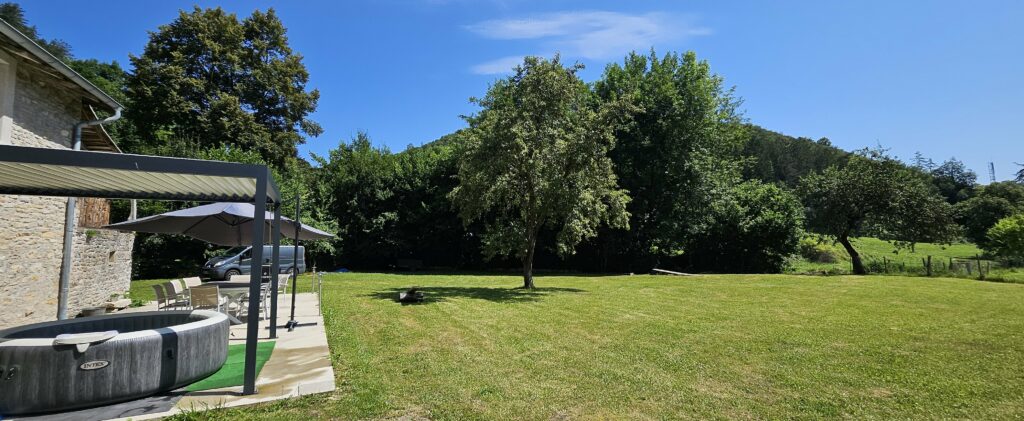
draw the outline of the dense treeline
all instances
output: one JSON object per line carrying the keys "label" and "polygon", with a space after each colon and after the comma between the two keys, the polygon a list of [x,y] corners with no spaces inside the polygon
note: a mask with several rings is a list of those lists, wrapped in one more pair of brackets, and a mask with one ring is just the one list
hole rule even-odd
{"label": "dense treeline", "polygon": [[741,155],[750,160],[743,172],[744,178],[760,180],[767,183],[780,183],[788,187],[795,187],[801,178],[809,174],[819,172],[833,166],[843,166],[851,154],[833,146],[828,138],[821,138],[817,140],[801,137],[794,138],[753,125],[748,125],[750,135]]}
{"label": "dense treeline", "polygon": [[[908,166],[877,150],[851,153],[832,146],[830,140],[786,136],[747,122],[739,111],[740,100],[726,81],[693,53],[630,54],[620,63],[609,64],[596,82],[586,84],[575,75],[578,66],[565,66],[557,59],[528,58],[510,77],[496,81],[476,102],[481,111],[467,118],[467,127],[429,143],[397,152],[375,146],[366,132],[309,161],[297,156],[298,145],[323,131],[308,117],[316,108],[319,92],[306,86],[309,78],[300,54],[290,50],[284,26],[272,10],[241,18],[217,8],[182,11],[174,21],[157,29],[128,72],[116,64],[74,58],[68,43],[41,38],[15,3],[0,4],[0,15],[127,106],[127,117],[110,128],[125,152],[268,164],[287,198],[301,196],[305,222],[338,234],[337,240],[308,244],[310,262],[322,268],[391,269],[399,265],[470,270],[528,268],[605,272],[643,272],[655,267],[693,271],[774,272],[782,270],[806,230],[848,245],[851,236],[872,235],[906,246],[921,241],[955,241],[961,237],[985,246],[992,226],[1024,209],[1024,185],[1009,181],[978,187],[975,174],[954,158],[939,164],[919,155]],[[136,277],[161,277],[191,273],[215,248],[183,236],[140,235],[136,238]],[[140,215],[154,214],[194,203],[141,202]],[[1011,244],[1012,221],[1001,224],[998,245]],[[126,203],[114,206],[122,218],[127,212]],[[287,201],[285,214],[293,212],[294,201]],[[847,248],[856,263],[856,249]]]}

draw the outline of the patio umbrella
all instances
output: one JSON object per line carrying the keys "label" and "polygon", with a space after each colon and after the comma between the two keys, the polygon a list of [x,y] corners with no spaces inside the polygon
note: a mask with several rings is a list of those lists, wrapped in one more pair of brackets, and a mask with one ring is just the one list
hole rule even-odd
{"label": "patio umbrella", "polygon": [[[251,203],[213,203],[165,213],[109,225],[105,227],[114,230],[187,235],[213,244],[229,246],[251,245],[253,233],[252,224],[254,220],[255,208]],[[334,237],[334,235],[299,223],[298,239],[307,241]],[[294,220],[281,216],[281,234],[293,239],[296,227]],[[269,233],[274,216],[272,212],[265,212],[266,234],[264,238],[270,238]]]}

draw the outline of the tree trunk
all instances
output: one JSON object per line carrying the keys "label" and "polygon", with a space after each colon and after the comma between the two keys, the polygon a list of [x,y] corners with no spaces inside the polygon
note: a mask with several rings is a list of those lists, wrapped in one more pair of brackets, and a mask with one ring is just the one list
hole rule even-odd
{"label": "tree trunk", "polygon": [[523,260],[523,271],[524,283],[523,288],[528,289],[534,289],[534,283],[532,271],[533,271],[533,264],[535,252],[536,236],[537,236],[536,232],[528,233],[527,252]]}
{"label": "tree trunk", "polygon": [[852,264],[853,274],[858,275],[866,275],[867,273],[864,267],[859,254],[854,248],[850,242],[847,236],[842,236],[837,239],[843,246],[850,256]]}

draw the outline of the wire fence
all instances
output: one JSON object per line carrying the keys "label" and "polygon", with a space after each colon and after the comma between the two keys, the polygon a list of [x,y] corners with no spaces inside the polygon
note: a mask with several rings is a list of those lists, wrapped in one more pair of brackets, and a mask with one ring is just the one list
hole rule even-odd
{"label": "wire fence", "polygon": [[865,261],[865,267],[869,273],[909,273],[930,276],[974,277],[984,280],[994,270],[1002,267],[1001,262],[981,258],[979,254],[973,258],[934,258],[930,256],[921,257],[919,262],[915,260],[893,260],[883,256],[881,259],[869,259]]}

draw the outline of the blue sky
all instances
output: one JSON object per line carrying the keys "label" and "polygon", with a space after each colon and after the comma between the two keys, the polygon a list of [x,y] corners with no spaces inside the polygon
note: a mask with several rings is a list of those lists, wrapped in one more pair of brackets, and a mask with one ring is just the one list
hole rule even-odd
{"label": "blue sky", "polygon": [[[219,6],[243,16],[255,9],[275,8],[288,29],[292,48],[304,55],[313,86],[321,91],[320,107],[313,117],[327,129],[321,137],[309,140],[300,150],[322,154],[363,129],[377,142],[396,150],[426,142],[464,126],[459,116],[475,111],[467,98],[482,95],[493,80],[523,55],[561,52],[564,58],[588,65],[582,76],[589,81],[597,79],[606,63],[620,60],[628,50],[693,50],[737,89],[748,121],[791,135],[830,138],[838,147],[853,149],[881,144],[905,160],[918,150],[938,161],[956,155],[987,181],[987,162],[995,162],[998,180],[1010,178],[1024,154],[1024,1],[863,1],[851,2],[793,1],[766,2],[664,1],[556,1],[385,0],[372,2],[338,1],[199,1],[202,7]],[[45,37],[68,40],[77,56],[128,63],[128,54],[141,52],[149,32],[174,19],[179,9],[190,9],[194,2],[106,1],[101,5],[78,1],[22,1],[28,18]]]}

